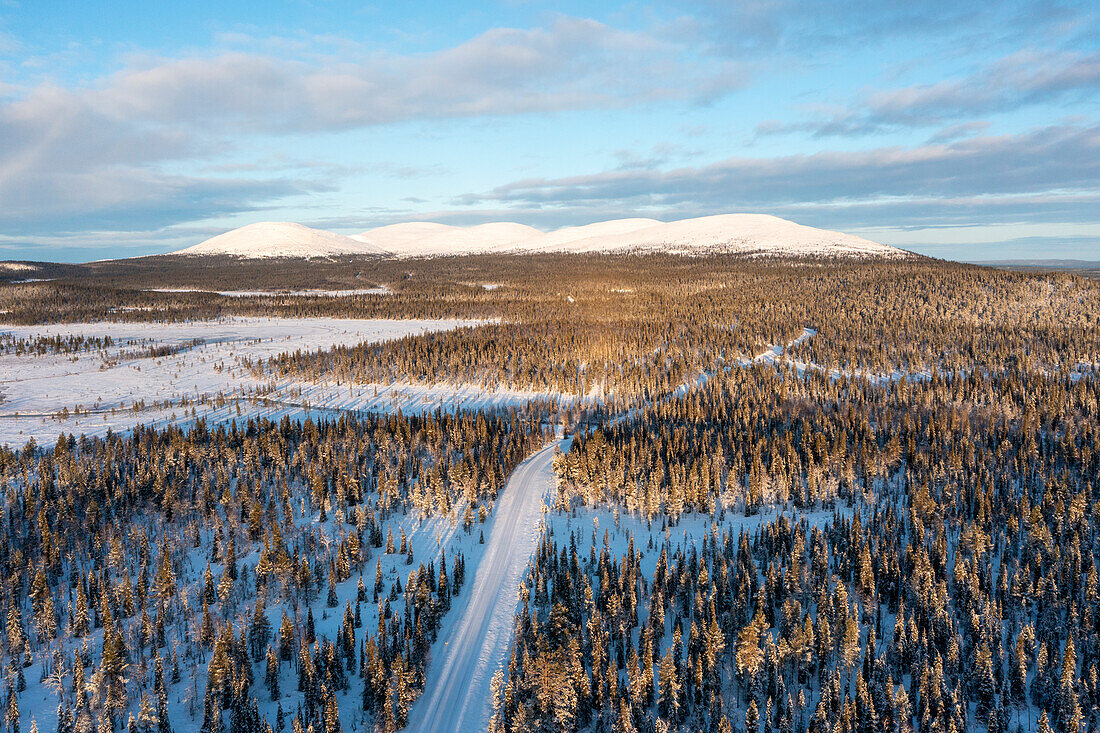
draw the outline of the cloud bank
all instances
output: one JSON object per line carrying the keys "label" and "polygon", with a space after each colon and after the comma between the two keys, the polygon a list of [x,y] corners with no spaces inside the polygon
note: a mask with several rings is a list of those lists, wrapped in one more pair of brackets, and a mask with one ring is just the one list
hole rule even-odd
{"label": "cloud bank", "polygon": [[697,71],[684,50],[641,33],[617,30],[592,20],[560,17],[544,29],[493,29],[457,46],[434,53],[409,55],[382,54],[341,46],[341,53],[303,61],[253,53],[227,52],[204,57],[145,59],[88,87],[38,86],[0,105],[0,227],[54,232],[73,227],[128,226],[145,228],[237,211],[326,186],[315,180],[283,178],[226,179],[173,170],[177,164],[232,154],[237,136],[327,133],[411,121],[511,115],[586,109],[616,109],[671,100],[700,99],[743,82],[732,63]]}

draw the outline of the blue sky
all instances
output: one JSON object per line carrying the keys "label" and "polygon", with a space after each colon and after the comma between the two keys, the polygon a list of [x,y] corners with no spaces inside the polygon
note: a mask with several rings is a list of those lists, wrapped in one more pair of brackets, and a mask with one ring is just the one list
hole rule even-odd
{"label": "blue sky", "polygon": [[655,3],[446,3],[261,2],[228,0],[181,3],[0,0],[0,258],[80,261],[161,252],[185,246],[232,227],[260,220],[289,220],[350,234],[398,221],[518,221],[545,229],[627,216],[673,219],[725,212],[765,212],[952,259],[1100,258],[1100,10],[1095,3],[1010,2],[982,3],[762,0]]}

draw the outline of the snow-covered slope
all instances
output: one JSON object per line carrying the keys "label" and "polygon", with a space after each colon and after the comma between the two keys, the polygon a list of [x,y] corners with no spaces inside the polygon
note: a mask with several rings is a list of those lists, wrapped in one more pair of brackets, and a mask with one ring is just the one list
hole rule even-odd
{"label": "snow-covered slope", "polygon": [[726,252],[756,255],[837,256],[900,258],[910,255],[905,251],[848,234],[805,226],[773,216],[756,214],[725,214],[663,223],[649,218],[628,218],[558,229],[547,234],[525,224],[498,222],[466,227],[430,222],[413,222],[385,226],[348,237],[295,224],[264,222],[241,227],[174,254],[191,255],[221,254],[249,258],[276,257],[317,257],[337,255],[375,255],[403,257],[428,257],[499,252],[581,253],[635,251],[664,251],[687,254]]}
{"label": "snow-covered slope", "polygon": [[171,253],[178,255],[227,255],[245,258],[309,258],[339,255],[387,255],[385,251],[370,244],[329,232],[310,228],[296,223],[276,222],[261,222],[244,226],[214,237],[194,246]]}
{"label": "snow-covered slope", "polygon": [[352,237],[356,240],[374,245],[399,257],[438,256],[481,253],[523,243],[530,239],[545,236],[542,232],[532,227],[512,222],[497,222],[468,227],[461,227],[429,222],[412,222],[377,228]]}
{"label": "snow-covered slope", "polygon": [[391,225],[357,235],[355,239],[371,243],[400,257],[432,256],[489,252],[575,252],[665,251],[689,254],[720,252],[756,254],[876,257],[900,258],[908,256],[907,252],[852,235],[805,226],[773,216],[754,214],[727,214],[667,222],[646,218],[626,218],[561,229],[545,233],[524,225],[509,223],[493,223],[466,228],[426,222]]}
{"label": "snow-covered slope", "polygon": [[[902,250],[848,234],[805,226],[775,216],[752,214],[726,214],[664,223],[648,220],[628,219],[557,231],[517,245],[515,249],[543,252],[606,252],[636,250],[646,251],[661,250],[680,253],[727,252],[753,254],[904,257],[909,255]],[[653,222],[648,226],[632,227],[624,222]],[[620,222],[624,223],[620,231],[615,228]]]}
{"label": "snow-covered slope", "polygon": [[409,222],[380,227],[359,234],[351,235],[352,239],[362,242],[369,242],[390,252],[407,248],[417,247],[419,242],[441,236],[459,228],[448,225],[434,222]]}
{"label": "snow-covered slope", "polygon": [[563,249],[576,242],[588,240],[624,238],[643,230],[663,224],[658,220],[646,218],[626,218],[599,222],[582,226],[566,227],[533,237],[525,241],[508,243],[503,249],[519,251],[553,251]]}

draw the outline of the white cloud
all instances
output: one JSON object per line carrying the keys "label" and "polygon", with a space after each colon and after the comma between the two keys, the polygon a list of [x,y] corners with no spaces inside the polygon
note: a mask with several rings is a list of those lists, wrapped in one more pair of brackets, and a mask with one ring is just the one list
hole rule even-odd
{"label": "white cloud", "polygon": [[758,135],[785,134],[795,132],[809,133],[816,137],[869,135],[892,129],[933,126],[956,120],[967,120],[977,116],[1011,111],[1031,105],[1094,95],[1100,88],[1100,52],[1057,52],[1026,50],[1012,53],[976,73],[960,78],[947,79],[931,84],[921,84],[869,93],[845,107],[823,110],[808,120],[790,123],[774,120],[763,121],[755,128]]}
{"label": "white cloud", "polygon": [[[209,205],[211,214],[243,209],[317,184],[292,184],[282,177],[225,180],[209,173],[186,176],[166,170],[169,163],[209,162],[224,156],[234,141],[259,135],[342,130],[412,120],[505,115],[579,109],[608,108],[706,97],[741,82],[729,63],[697,70],[683,49],[638,32],[622,31],[592,20],[559,17],[543,29],[493,29],[455,47],[432,53],[403,55],[376,53],[348,43],[334,46],[340,53],[296,54],[294,58],[240,51],[173,59],[131,58],[129,66],[89,86],[73,88],[42,85],[0,103],[0,223],[38,228],[104,225],[106,220],[122,222],[121,212],[132,207],[135,227],[184,220]],[[20,94],[9,87],[0,93]]]}
{"label": "white cloud", "polygon": [[1005,221],[1038,213],[1063,221],[1100,221],[1093,191],[1100,187],[1100,126],[1063,125],[1037,129],[1017,135],[975,137],[947,144],[880,148],[863,151],[834,151],[769,158],[732,158],[703,166],[670,169],[617,169],[589,175],[519,180],[480,194],[469,194],[456,200],[456,205],[509,207],[548,214],[570,212],[675,212],[680,215],[741,211],[812,212],[819,221],[824,210],[841,211],[849,225],[862,222],[904,224],[959,217],[981,220],[993,215]]}
{"label": "white cloud", "polygon": [[593,20],[561,17],[545,29],[492,29],[460,45],[434,53],[403,55],[372,53],[364,49],[303,61],[256,53],[230,52],[212,56],[145,61],[143,67],[126,69],[104,80],[97,88],[70,92],[101,113],[125,120],[171,124],[201,122],[222,128],[281,132],[343,129],[411,120],[615,107],[707,96],[716,88],[732,88],[743,81],[730,65],[698,70],[682,49],[642,33],[618,30]]}

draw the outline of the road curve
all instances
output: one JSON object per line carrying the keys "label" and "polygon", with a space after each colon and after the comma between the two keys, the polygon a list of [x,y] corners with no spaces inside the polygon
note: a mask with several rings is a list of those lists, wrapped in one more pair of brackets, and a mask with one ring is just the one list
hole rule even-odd
{"label": "road curve", "polygon": [[557,442],[533,454],[515,469],[498,498],[484,556],[478,566],[470,594],[460,596],[461,601],[468,602],[456,624],[436,641],[423,693],[411,709],[407,730],[428,733],[481,731],[487,728],[492,706],[490,685],[493,674],[507,659],[518,602],[518,588],[538,543],[544,496],[554,491],[555,483],[552,461]]}

